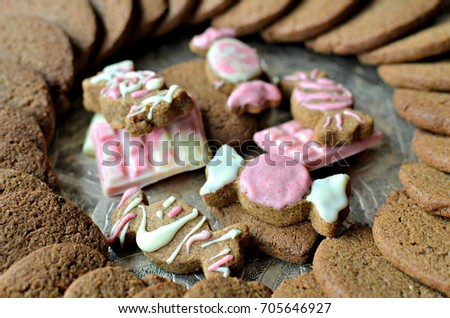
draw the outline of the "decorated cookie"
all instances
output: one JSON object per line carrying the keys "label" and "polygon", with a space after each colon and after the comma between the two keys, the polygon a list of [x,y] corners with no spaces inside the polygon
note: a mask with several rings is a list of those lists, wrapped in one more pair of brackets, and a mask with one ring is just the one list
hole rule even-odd
{"label": "decorated cookie", "polygon": [[186,287],[180,284],[175,283],[171,281],[167,280],[166,282],[162,282],[149,286],[145,288],[141,291],[133,296],[133,298],[182,298],[187,291]]}
{"label": "decorated cookie", "polygon": [[259,282],[244,282],[243,280],[236,278],[231,278],[213,277],[199,282],[192,286],[184,296],[184,298],[269,298],[272,293],[271,289]]}
{"label": "decorated cookie", "polygon": [[367,5],[349,20],[312,40],[306,42],[306,46],[316,52],[328,54],[334,53],[343,55],[358,54],[377,48],[399,37],[408,31],[416,27],[436,14],[442,1],[440,0],[426,0],[414,1],[413,6],[409,0],[398,0],[393,2],[389,0],[379,0],[370,3]]}
{"label": "decorated cookie", "polygon": [[[328,236],[335,236],[341,224],[348,214],[348,196],[349,178],[345,175],[337,175],[321,180],[317,180],[313,183],[306,167],[294,160],[287,157],[265,154],[259,156],[242,165],[242,158],[224,146],[207,166],[207,181],[200,191],[205,203],[210,206],[220,208],[237,201],[241,204],[242,208],[259,220],[277,226],[284,226],[296,224],[305,220],[310,216],[313,220],[313,225],[319,233]],[[216,174],[220,171],[224,174],[220,177]],[[313,202],[313,209],[308,202]],[[313,185],[311,195],[311,185]]]}
{"label": "decorated cookie", "polygon": [[362,54],[358,57],[360,61],[365,64],[386,64],[410,62],[417,61],[426,58],[445,53],[450,51],[450,22],[447,21],[427,28],[404,38],[388,44],[373,51]]}
{"label": "decorated cookie", "polygon": [[290,99],[292,92],[300,81],[307,80],[315,80],[321,78],[327,77],[327,73],[325,71],[317,69],[314,69],[306,71],[297,71],[293,73],[282,76],[279,83],[279,86],[284,98],[288,101]]}
{"label": "decorated cookie", "polygon": [[227,27],[235,29],[238,36],[248,35],[259,31],[276,20],[287,11],[294,1],[290,0],[269,0],[262,2],[259,0],[247,0],[245,1],[239,1],[230,8],[221,14],[213,18],[211,22],[212,26],[218,28],[222,28]]}
{"label": "decorated cookie", "polygon": [[323,292],[317,282],[312,272],[308,272],[297,277],[293,277],[285,280],[273,291],[272,298],[327,298]]}
{"label": "decorated cookie", "polygon": [[64,298],[129,298],[140,292],[146,288],[146,284],[128,270],[120,267],[103,267],[91,271],[77,278],[67,289],[64,294]]}
{"label": "decorated cookie", "polygon": [[253,251],[257,251],[282,260],[294,263],[301,264],[310,260],[316,246],[319,236],[312,226],[310,221],[305,221],[292,225],[280,227],[261,221],[243,209],[239,203],[235,203],[219,208],[210,208],[211,212],[223,227],[229,225],[236,223],[244,223],[248,225],[250,233],[250,238],[249,245]]}
{"label": "decorated cookie", "polygon": [[450,62],[444,61],[445,62],[423,63],[410,63],[386,65],[382,65],[378,67],[378,74],[387,84],[400,88],[404,88],[431,91],[443,91],[450,92],[450,78],[446,75],[450,73]]}
{"label": "decorated cookie", "polygon": [[255,80],[240,84],[233,90],[227,101],[228,109],[233,112],[240,113],[246,113],[257,114],[268,108],[275,108],[279,106],[282,98],[281,93],[277,86],[260,80]]}
{"label": "decorated cookie", "polygon": [[134,1],[135,11],[135,23],[134,28],[128,38],[128,42],[134,42],[143,38],[150,35],[152,31],[154,31],[158,25],[158,24],[167,12],[168,5],[167,0],[140,0]]}
{"label": "decorated cookie", "polygon": [[96,159],[101,186],[104,194],[109,196],[121,194],[130,187],[142,187],[183,172],[199,169],[205,166],[209,156],[209,150],[207,140],[203,128],[202,118],[199,110],[196,106],[188,115],[179,118],[167,126],[156,129],[151,133],[138,137],[131,137],[124,129],[118,130],[113,129],[106,121],[98,121],[89,128]]}
{"label": "decorated cookie", "polygon": [[414,135],[412,143],[412,147],[415,154],[426,164],[434,168],[447,173],[450,173],[450,137],[448,136],[435,134],[421,129],[416,129]]}
{"label": "decorated cookie", "polygon": [[83,105],[86,110],[94,112],[101,112],[100,100],[100,93],[105,86],[114,83],[114,79],[126,73],[134,70],[134,64],[131,60],[126,60],[113,64],[109,65],[96,75],[89,78],[84,79],[82,83],[83,93]]}
{"label": "decorated cookie", "polygon": [[194,99],[201,111],[207,138],[212,143],[239,145],[251,139],[257,128],[256,118],[252,115],[246,114],[241,115],[230,112],[226,110],[227,95],[221,93],[214,88],[207,79],[205,72],[205,61],[201,60],[196,60],[188,62],[180,63],[165,69],[161,74],[164,78],[168,86],[175,84],[185,88]]}
{"label": "decorated cookie", "polygon": [[258,132],[254,134],[253,139],[259,147],[271,154],[286,156],[300,162],[310,170],[315,170],[356,154],[374,146],[382,140],[383,136],[379,131],[375,130],[372,135],[362,140],[340,146],[332,147],[318,144],[315,140],[314,131],[303,126],[294,119],[285,123]]}
{"label": "decorated cookie", "polygon": [[432,214],[448,217],[450,217],[450,175],[440,171],[421,163],[403,163],[399,172],[399,178],[409,196],[424,210]]}
{"label": "decorated cookie", "polygon": [[2,78],[0,85],[0,109],[9,109],[11,107],[25,115],[32,117],[36,120],[40,127],[47,143],[50,144],[53,138],[55,127],[55,112],[49,88],[43,76],[29,68],[22,67],[12,62],[0,61],[0,78]]}
{"label": "decorated cookie", "polygon": [[215,16],[223,12],[236,2],[234,0],[199,0],[196,8],[192,15],[188,21],[189,24],[199,24],[205,22]]}
{"label": "decorated cookie", "polygon": [[355,0],[324,0],[320,1],[308,0],[303,0],[287,14],[276,21],[261,32],[263,39],[268,42],[300,42],[314,37],[330,29],[348,17],[359,2]]}
{"label": "decorated cookie", "polygon": [[[215,41],[222,38],[231,38],[236,36],[234,29],[229,28],[217,29],[213,27],[209,27],[209,28],[205,30],[202,34],[197,35],[193,37],[189,44],[189,47],[192,52],[202,56],[205,55],[212,44]],[[207,0],[203,2],[208,2]]]}
{"label": "decorated cookie", "polygon": [[216,232],[212,232],[206,218],[196,209],[178,200],[172,196],[165,200],[146,206],[144,194],[136,189],[132,189],[124,194],[123,203],[119,204],[119,208],[113,213],[112,220],[114,225],[111,231],[112,235],[108,240],[111,244],[116,237],[124,237],[123,241],[126,241],[126,237],[134,238],[137,245],[150,260],[164,270],[176,273],[188,273],[202,268],[206,277],[217,276],[228,277],[232,271],[240,269],[243,265],[243,249],[246,245],[248,240],[248,227],[244,224],[236,224]]}
{"label": "decorated cookie", "polygon": [[0,281],[0,296],[11,298],[49,298],[62,297],[68,286],[80,276],[99,267],[103,267],[107,265],[107,259],[97,251],[85,245],[67,243],[46,246],[34,251],[12,265],[7,271],[2,274]]}
{"label": "decorated cookie", "polygon": [[449,109],[450,105],[450,93],[424,92],[406,89],[397,89],[394,94],[393,101],[395,109],[400,116],[421,128],[440,134],[450,136],[450,113]]}
{"label": "decorated cookie", "polygon": [[[370,228],[366,226],[354,225],[339,238],[327,239],[321,242],[314,256],[313,265],[313,273],[321,289],[327,297],[350,297],[354,298],[387,297],[443,297],[440,293],[416,281],[392,265],[380,252],[374,242]],[[395,236],[399,235],[394,228],[388,230]]]}
{"label": "decorated cookie", "polygon": [[314,128],[319,120],[323,117],[323,112],[330,111],[340,110],[353,107],[353,96],[351,92],[342,85],[337,83],[330,79],[318,77],[320,78],[312,79],[300,80],[291,95],[291,113],[294,119],[304,126],[310,128]]}
{"label": "decorated cookie", "polygon": [[229,95],[237,84],[259,78],[263,75],[260,58],[256,50],[244,43],[234,38],[222,38],[212,43],[207,53],[206,73],[209,80],[214,86],[219,91]]}
{"label": "decorated cookie", "polygon": [[0,169],[0,196],[5,195],[19,191],[27,190],[30,191],[50,191],[49,187],[43,182],[37,178],[24,172],[19,171],[10,169]]}
{"label": "decorated cookie", "polygon": [[374,123],[372,117],[356,110],[344,109],[344,110],[324,112],[323,116],[317,123],[314,129],[314,137],[316,141],[324,145],[331,146],[342,145],[365,139],[372,135]]}
{"label": "decorated cookie", "polygon": [[58,243],[69,243],[84,244],[98,251],[106,257],[108,253],[108,246],[105,238],[101,231],[94,223],[91,218],[69,201],[48,191],[34,191],[29,189],[13,192],[0,196],[0,221],[2,225],[2,234],[0,238],[0,248],[2,256],[0,263],[0,274],[15,262],[41,247]]}
{"label": "decorated cookie", "polygon": [[387,196],[386,203],[379,208],[375,216],[373,228],[373,234],[375,243],[385,258],[401,271],[420,282],[449,296],[450,296],[450,283],[448,253],[450,249],[450,243],[448,236],[450,229],[450,219],[433,215],[425,211],[417,205],[415,201],[410,198],[404,190],[393,192]]}

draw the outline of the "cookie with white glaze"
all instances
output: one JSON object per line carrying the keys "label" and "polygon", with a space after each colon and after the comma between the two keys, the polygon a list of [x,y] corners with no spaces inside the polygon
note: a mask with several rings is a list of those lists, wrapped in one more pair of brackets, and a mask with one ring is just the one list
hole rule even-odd
{"label": "cookie with white glaze", "polygon": [[280,76],[279,88],[282,92],[284,99],[289,100],[291,96],[292,92],[300,81],[305,80],[314,80],[318,78],[323,78],[328,76],[324,70],[316,69],[310,70],[299,70],[292,73]]}
{"label": "cookie with white glaze", "polygon": [[235,30],[231,28],[222,28],[218,29],[213,27],[209,27],[202,33],[194,36],[189,43],[189,47],[192,52],[198,55],[205,56],[213,42],[222,38],[232,38],[236,36]]}

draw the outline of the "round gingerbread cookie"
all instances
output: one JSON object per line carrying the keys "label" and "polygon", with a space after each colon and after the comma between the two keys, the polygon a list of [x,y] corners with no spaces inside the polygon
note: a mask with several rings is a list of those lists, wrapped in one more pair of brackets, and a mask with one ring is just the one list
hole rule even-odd
{"label": "round gingerbread cookie", "polygon": [[426,129],[439,134],[450,136],[450,93],[425,92],[406,89],[397,89],[394,94],[393,99],[395,109],[400,116],[421,128]]}
{"label": "round gingerbread cookie", "polygon": [[11,62],[0,60],[0,109],[4,109],[6,106],[15,108],[25,115],[32,117],[38,122],[48,146],[52,140],[55,128],[55,113],[49,89],[44,79],[41,75],[29,68],[25,68]]}
{"label": "round gingerbread cookie", "polygon": [[442,54],[450,51],[450,22],[444,22],[422,30],[404,38],[388,44],[371,52],[368,52],[358,56],[359,61],[365,64],[386,64],[410,62],[417,61],[426,58]]}
{"label": "round gingerbread cookie", "polygon": [[77,278],[67,289],[64,294],[64,298],[129,298],[140,292],[146,288],[146,284],[128,270],[120,267],[102,267],[89,272]]}
{"label": "round gingerbread cookie", "polygon": [[19,109],[0,103],[0,117],[2,120],[2,124],[0,128],[0,139],[15,138],[19,139],[22,138],[30,141],[40,150],[45,153],[47,152],[47,142],[38,124],[34,118],[22,113]]}
{"label": "round gingerbread cookie", "polygon": [[227,95],[231,94],[237,84],[260,78],[263,74],[260,58],[256,50],[244,43],[234,38],[223,38],[213,42],[209,48],[206,57],[207,61],[206,68],[206,73],[209,80],[214,87],[221,92]]}
{"label": "round gingerbread cookie", "polygon": [[26,173],[20,171],[9,169],[0,169],[0,196],[5,195],[19,191],[51,191],[47,185],[43,182],[35,177]]}
{"label": "round gingerbread cookie", "polygon": [[165,69],[161,74],[168,86],[176,84],[186,89],[192,96],[202,112],[202,116],[205,128],[206,135],[210,141],[217,141],[221,144],[226,144],[237,145],[251,139],[257,128],[256,117],[246,114],[240,115],[226,111],[227,96],[214,89],[215,88],[209,83],[204,71],[206,63],[202,60],[196,60],[177,64]]}
{"label": "round gingerbread cookie", "polygon": [[436,216],[426,212],[411,199],[404,190],[392,192],[386,199],[387,203],[379,208],[375,217],[373,228],[374,239],[377,246],[388,261],[404,272],[418,281],[444,293],[446,296],[450,296],[450,278],[449,274],[450,264],[448,257],[450,246],[449,234],[450,230],[450,219]]}
{"label": "round gingerbread cookie", "polygon": [[341,84],[339,84],[330,79],[318,77],[319,78],[300,80],[297,84],[291,95],[291,113],[294,119],[300,123],[303,126],[314,129],[317,123],[323,116],[325,111],[332,111],[353,107],[353,96],[351,92]]}
{"label": "round gingerbread cookie", "polygon": [[450,77],[447,75],[450,74],[450,62],[423,63],[409,63],[401,64],[383,65],[378,67],[378,74],[387,84],[400,88],[405,88],[429,91],[443,91],[450,92]]}
{"label": "round gingerbread cookie", "polygon": [[416,129],[414,135],[412,143],[412,147],[414,152],[422,161],[428,165],[446,173],[450,173],[450,137],[448,136],[435,134],[421,129]]}
{"label": "round gingerbread cookie", "polygon": [[284,14],[295,1],[289,0],[268,0],[264,1],[256,0],[248,0],[244,1],[239,1],[225,12],[213,18],[211,22],[212,26],[218,28],[232,28],[236,30],[237,36],[243,36],[258,32]]}
{"label": "round gingerbread cookie", "polygon": [[[321,242],[315,254],[313,262],[313,273],[322,290],[327,297],[361,297],[365,298],[380,297],[442,297],[442,295],[428,287],[419,283],[392,265],[380,252],[374,243],[370,227],[355,225],[338,238],[328,238]],[[393,236],[399,233],[390,227]]]}
{"label": "round gingerbread cookie", "polygon": [[306,46],[316,52],[328,54],[332,53],[346,55],[357,54],[369,51],[381,46],[399,37],[434,16],[437,12],[442,2],[441,0],[417,0],[412,2],[408,0],[378,0],[370,2],[366,5],[355,15],[349,20],[327,32],[311,40],[306,42]]}
{"label": "round gingerbread cookie", "polygon": [[[56,1],[52,0],[41,0],[37,1],[21,0],[4,0],[2,3],[2,14],[29,16],[42,19],[62,29],[69,38],[75,49],[75,64],[77,72],[82,70],[87,64],[95,43],[97,32],[96,18],[93,10],[89,3],[89,0],[60,0]],[[33,31],[41,37],[38,30]],[[30,39],[36,40],[37,37],[30,37]],[[54,61],[51,57],[48,61]],[[33,29],[32,26],[29,30]]]}
{"label": "round gingerbread cookie", "polygon": [[432,214],[450,218],[450,175],[444,172],[437,170],[422,163],[415,162],[411,163],[403,163],[399,172],[399,178],[409,196],[424,210]]}
{"label": "round gingerbread cookie", "polygon": [[97,251],[85,245],[68,243],[55,244],[41,248],[29,254],[17,262],[1,275],[0,284],[0,297],[17,298],[49,298],[62,297],[68,286],[80,276],[99,267],[103,267],[107,265],[107,259]]}
{"label": "round gingerbread cookie", "polygon": [[31,141],[21,138],[6,138],[0,140],[0,168],[12,169],[25,172],[37,178],[47,184],[50,188],[54,188],[57,182],[57,175],[45,153],[39,150]]}
{"label": "round gingerbread cookie", "polygon": [[323,292],[317,282],[312,272],[309,272],[297,277],[293,277],[285,280],[273,291],[272,298],[327,298]]}
{"label": "round gingerbread cookie", "polygon": [[165,281],[167,282],[162,282],[148,287],[144,289],[138,293],[133,296],[133,298],[182,298],[187,290],[185,286],[175,283],[171,281]]}
{"label": "round gingerbread cookie", "polygon": [[128,42],[134,42],[148,35],[157,27],[158,23],[164,15],[166,13],[168,5],[166,0],[139,0],[135,2],[135,25],[129,37]]}
{"label": "round gingerbread cookie", "polygon": [[105,0],[90,0],[90,3],[101,21],[103,28],[103,35],[101,38],[99,46],[95,53],[94,63],[99,63],[113,54],[124,44],[131,29],[133,20],[133,0],[121,0],[117,1]]}
{"label": "round gingerbread cookie", "polygon": [[[36,17],[26,16],[3,16],[0,22],[0,59],[19,64],[34,70],[43,75],[49,86],[54,89],[57,93],[64,94],[68,92],[72,85],[74,75],[72,46],[68,38],[64,32],[56,26]],[[2,10],[7,6],[3,3]]]}
{"label": "round gingerbread cookie", "polygon": [[320,1],[312,0],[303,0],[287,14],[276,21],[261,32],[263,39],[268,42],[297,42],[306,40],[314,37],[330,29],[334,26],[346,19],[355,8],[358,3],[356,0],[324,0]]}
{"label": "round gingerbread cookie", "polygon": [[152,37],[160,37],[172,31],[187,20],[190,14],[196,5],[196,1],[188,0],[167,0],[168,4],[167,12],[154,31],[149,35]]}
{"label": "round gingerbread cookie", "polygon": [[2,236],[0,236],[2,258],[0,262],[0,273],[4,271],[15,262],[30,253],[44,246],[59,243],[71,243],[84,244],[98,251],[104,256],[108,256],[108,246],[105,238],[101,231],[86,214],[69,201],[49,191],[33,191],[29,189],[15,192],[0,196],[0,218],[2,226]]}
{"label": "round gingerbread cookie", "polygon": [[169,279],[159,276],[155,274],[147,274],[147,275],[142,278],[142,279],[146,284],[148,286],[152,286],[157,284],[166,282],[170,281]]}
{"label": "round gingerbread cookie", "polygon": [[187,22],[190,24],[199,24],[204,22],[223,12],[236,2],[234,0],[200,0],[191,17]]}
{"label": "round gingerbread cookie", "polygon": [[230,278],[214,277],[214,278],[203,280],[197,283],[189,289],[189,290],[184,296],[184,298],[269,298],[272,293],[271,289],[259,282],[246,282],[237,278]]}

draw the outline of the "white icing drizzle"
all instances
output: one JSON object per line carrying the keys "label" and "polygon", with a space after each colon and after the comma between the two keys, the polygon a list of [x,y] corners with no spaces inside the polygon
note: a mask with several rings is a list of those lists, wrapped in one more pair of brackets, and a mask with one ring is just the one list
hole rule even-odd
{"label": "white icing drizzle", "polygon": [[212,245],[216,243],[230,239],[235,239],[237,235],[238,235],[242,232],[241,231],[236,229],[232,229],[227,232],[227,233],[216,239],[205,243],[200,246],[203,248]]}
{"label": "white icing drizzle", "polygon": [[133,105],[128,116],[132,117],[137,115],[143,113],[148,110],[148,114],[147,116],[148,120],[152,120],[152,116],[153,108],[162,102],[171,103],[173,99],[173,95],[179,87],[178,85],[171,85],[167,92],[151,96],[145,99],[138,105]]}
{"label": "white icing drizzle", "polygon": [[[123,212],[123,216],[127,215],[130,211],[136,207],[142,202],[142,198],[140,197],[136,198],[127,206],[127,207]],[[120,214],[119,215],[120,217]]]}
{"label": "white icing drizzle", "polygon": [[173,196],[170,197],[163,202],[163,207],[166,208],[170,207],[174,202],[177,199]]}
{"label": "white icing drizzle", "polygon": [[159,209],[156,213],[156,215],[159,219],[163,219],[163,212],[160,210]]}
{"label": "white icing drizzle", "polygon": [[102,81],[111,81],[111,80],[119,75],[129,71],[134,68],[134,63],[130,60],[126,60],[118,63],[112,64],[104,68],[102,72],[92,77],[90,80],[91,83],[96,84]]}
{"label": "white icing drizzle", "polygon": [[221,267],[217,268],[216,272],[220,272],[223,273],[223,277],[227,278],[228,276],[229,278],[230,273],[230,269],[227,267]]}
{"label": "white icing drizzle", "polygon": [[191,213],[176,221],[158,228],[150,232],[146,231],[146,212],[144,206],[138,206],[142,209],[143,215],[142,221],[136,236],[136,242],[138,246],[142,251],[147,252],[152,252],[157,250],[163,247],[169,243],[180,229],[188,222],[196,218],[199,214],[198,210],[194,208]]}
{"label": "white icing drizzle", "polygon": [[212,260],[221,256],[223,256],[228,254],[232,251],[231,250],[230,248],[226,248],[224,249],[220,252],[214,256],[209,259]]}
{"label": "white icing drizzle", "polygon": [[208,174],[207,180],[200,190],[200,195],[204,195],[216,192],[218,190],[224,186],[233,182],[237,177],[239,169],[241,168],[244,162],[243,158],[231,147],[227,145],[224,145],[220,148],[219,148],[213,159],[207,164],[207,168]]}
{"label": "white icing drizzle", "polygon": [[344,174],[337,174],[326,178],[315,180],[312,184],[311,193],[306,198],[307,201],[313,203],[319,215],[325,222],[330,223],[334,222],[337,220],[339,212],[349,205],[348,197],[346,193],[346,188],[350,179],[348,175]]}
{"label": "white icing drizzle", "polygon": [[120,247],[123,248],[125,240],[125,237],[129,227],[130,222],[127,222],[121,232],[119,238],[120,243]]}
{"label": "white icing drizzle", "polygon": [[114,225],[113,226],[110,232],[110,236],[113,235],[114,232],[120,223],[121,219],[118,219]]}
{"label": "white icing drizzle", "polygon": [[182,241],[174,251],[171,256],[167,259],[166,263],[169,264],[171,264],[174,260],[180,251],[182,247],[193,234],[203,225],[206,220],[206,218],[204,215],[203,217],[191,230],[183,239]]}

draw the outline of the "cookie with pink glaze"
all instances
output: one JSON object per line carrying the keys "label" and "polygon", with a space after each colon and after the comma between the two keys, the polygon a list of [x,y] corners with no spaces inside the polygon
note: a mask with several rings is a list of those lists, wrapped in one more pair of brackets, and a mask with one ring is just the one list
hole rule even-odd
{"label": "cookie with pink glaze", "polygon": [[313,70],[302,71],[302,70],[294,72],[290,74],[284,75],[280,78],[279,86],[284,98],[288,101],[291,96],[292,92],[300,81],[305,80],[315,80],[321,78],[327,77],[327,73],[325,71],[318,69],[311,69]]}
{"label": "cookie with pink glaze", "polygon": [[232,38],[223,38],[213,42],[208,51],[206,57],[207,61],[206,66],[206,74],[208,79],[217,90],[227,95],[229,95],[238,84],[263,77],[263,72],[259,55],[255,49],[236,39]]}
{"label": "cookie with pink glaze", "polygon": [[308,79],[299,81],[291,96],[291,113],[294,119],[304,126],[310,128],[314,128],[319,120],[323,117],[323,113],[327,111],[333,111],[340,110],[352,107],[353,103],[353,96],[351,92],[341,84],[339,84],[332,80],[327,78],[317,78],[315,79]]}
{"label": "cookie with pink glaze", "polygon": [[[221,208],[238,201],[242,208],[255,218],[263,222],[279,227],[297,224],[309,218],[316,220],[313,224],[318,232],[327,236],[335,236],[348,213],[348,175],[337,175],[313,182],[306,167],[300,163],[288,157],[275,155],[263,154],[245,163],[229,146],[223,146],[207,166],[207,182],[200,190],[200,194],[207,205],[212,207]],[[335,205],[338,201],[343,204]]]}
{"label": "cookie with pink glaze", "polygon": [[350,144],[357,141],[362,140],[370,136],[373,132],[374,123],[372,117],[360,111],[345,109],[344,110],[324,112],[323,117],[317,121],[314,131],[315,140],[323,145],[332,146]]}
{"label": "cookie with pink glaze", "polygon": [[219,39],[224,38],[232,38],[236,36],[234,29],[230,28],[217,29],[213,27],[209,27],[202,33],[193,37],[189,43],[189,47],[192,52],[202,56],[205,56],[213,42]]}
{"label": "cookie with pink glaze", "polygon": [[257,114],[269,108],[275,108],[280,105],[282,97],[281,93],[277,86],[260,80],[255,80],[240,84],[233,90],[227,100],[227,104],[228,108],[231,112],[240,113],[240,114],[245,113]]}
{"label": "cookie with pink glaze", "polygon": [[216,232],[211,231],[207,218],[196,209],[172,196],[165,200],[147,205],[145,195],[137,189],[131,189],[125,193],[117,210],[113,212],[112,221],[113,225],[108,242],[113,243],[118,237],[120,241],[126,244],[130,241],[138,246],[152,263],[159,266],[165,271],[182,274],[193,272],[202,269],[206,277],[221,276],[227,277],[233,272],[240,270],[243,265],[243,250],[248,240],[248,227],[244,224],[235,224]]}

